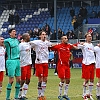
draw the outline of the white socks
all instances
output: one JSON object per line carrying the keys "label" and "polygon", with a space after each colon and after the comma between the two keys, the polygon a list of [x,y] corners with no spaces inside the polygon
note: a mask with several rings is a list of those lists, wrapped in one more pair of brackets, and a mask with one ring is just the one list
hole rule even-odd
{"label": "white socks", "polygon": [[42,88],[41,92],[41,96],[44,96],[44,94],[46,87],[46,82],[42,82],[41,86]]}
{"label": "white socks", "polygon": [[59,85],[59,96],[63,95],[62,94],[63,84],[65,83],[60,82]]}
{"label": "white socks", "polygon": [[[87,94],[87,90],[88,92],[88,94],[92,95],[93,85],[95,85],[91,82],[88,84],[90,85],[83,83],[83,96]],[[87,88],[88,85],[88,90]]]}
{"label": "white socks", "polygon": [[91,81],[89,84],[89,94],[92,95],[93,85],[94,85]]}
{"label": "white socks", "polygon": [[2,87],[0,87],[0,92],[2,92]]}
{"label": "white socks", "polygon": [[83,96],[86,95],[87,89],[87,84],[83,83]]}
{"label": "white socks", "polygon": [[96,88],[96,96],[100,96],[100,83],[97,83]]}
{"label": "white socks", "polygon": [[26,97],[27,92],[28,88],[28,85],[24,83],[23,87],[21,88],[20,89],[19,97]]}
{"label": "white socks", "polygon": [[27,93],[28,87],[28,85],[24,83],[23,87],[22,96],[24,96],[25,97]]}
{"label": "white socks", "polygon": [[59,96],[63,95],[62,94],[63,86],[64,84],[64,95],[67,95],[68,93],[69,84],[65,84],[61,82],[59,84]]}
{"label": "white socks", "polygon": [[64,95],[67,95],[68,93],[69,84],[65,84],[64,87]]}

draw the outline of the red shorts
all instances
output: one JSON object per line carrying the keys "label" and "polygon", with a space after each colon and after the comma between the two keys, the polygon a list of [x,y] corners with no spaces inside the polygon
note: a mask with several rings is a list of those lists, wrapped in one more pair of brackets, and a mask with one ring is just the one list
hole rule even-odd
{"label": "red shorts", "polygon": [[60,65],[62,64],[59,65],[58,63],[57,69],[58,73],[58,77],[62,79],[66,79],[64,78],[69,79],[70,79],[70,75],[71,77],[70,72],[70,68],[69,63],[66,67],[66,65]]}
{"label": "red shorts", "polygon": [[28,66],[21,67],[21,79],[24,80],[32,78],[31,77],[31,65],[26,65]]}
{"label": "red shorts", "polygon": [[96,68],[96,77],[99,78],[100,78],[100,68]]}
{"label": "red shorts", "polygon": [[95,64],[92,64],[88,65],[82,64],[82,78],[84,79],[88,79],[86,80],[90,79],[94,79],[95,69]]}
{"label": "red shorts", "polygon": [[35,64],[36,72],[36,76],[39,77],[47,77],[48,75],[48,63],[45,63],[41,64]]}
{"label": "red shorts", "polygon": [[4,72],[5,71],[1,71],[0,74],[0,82],[3,82]]}

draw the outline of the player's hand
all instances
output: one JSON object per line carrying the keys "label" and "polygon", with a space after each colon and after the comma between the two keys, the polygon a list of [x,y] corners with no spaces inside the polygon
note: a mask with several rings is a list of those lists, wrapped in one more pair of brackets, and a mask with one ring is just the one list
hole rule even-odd
{"label": "player's hand", "polygon": [[96,45],[100,47],[100,43],[98,44]]}
{"label": "player's hand", "polygon": [[79,44],[84,45],[84,42],[80,42]]}

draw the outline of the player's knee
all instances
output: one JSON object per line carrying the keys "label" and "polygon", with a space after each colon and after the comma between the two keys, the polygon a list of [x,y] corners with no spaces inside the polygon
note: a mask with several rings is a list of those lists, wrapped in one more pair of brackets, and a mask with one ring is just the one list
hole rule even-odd
{"label": "player's knee", "polygon": [[70,79],[66,79],[66,84],[69,84],[70,83]]}
{"label": "player's knee", "polygon": [[12,84],[10,85],[12,85],[14,81],[12,81],[8,83]]}
{"label": "player's knee", "polygon": [[27,79],[26,82],[26,84],[29,84],[30,83],[30,79]]}
{"label": "player's knee", "polygon": [[21,80],[18,80],[17,83],[21,84]]}
{"label": "player's knee", "polygon": [[47,83],[47,80],[45,80],[45,83]]}
{"label": "player's knee", "polygon": [[85,83],[86,85],[89,81],[90,80],[85,80],[84,84]]}
{"label": "player's knee", "polygon": [[67,84],[71,83],[70,82],[70,80],[68,80]]}

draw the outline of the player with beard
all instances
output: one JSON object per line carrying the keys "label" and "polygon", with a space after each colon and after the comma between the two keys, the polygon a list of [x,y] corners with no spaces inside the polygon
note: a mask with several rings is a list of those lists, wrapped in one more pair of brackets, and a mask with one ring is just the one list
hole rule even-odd
{"label": "player with beard", "polygon": [[30,35],[28,33],[24,33],[22,36],[23,42],[22,41],[19,45],[20,55],[20,60],[21,74],[21,85],[19,97],[22,99],[25,99],[26,97],[27,92],[29,83],[30,83],[31,73],[31,66],[32,62],[31,57],[31,45],[29,43],[30,39]]}
{"label": "player with beard", "polygon": [[6,39],[5,39],[4,43],[6,48],[7,56],[6,65],[8,73],[9,79],[9,81],[7,87],[6,96],[6,100],[10,100],[10,96],[13,82],[14,82],[14,75],[16,79],[15,88],[15,98],[14,96],[15,99],[13,100],[18,100],[18,96],[20,88],[20,79],[21,73],[20,66],[19,51],[19,42],[16,38],[16,30],[13,28],[9,30],[9,32],[10,38]]}
{"label": "player with beard", "polygon": [[36,70],[36,75],[38,78],[38,100],[46,100],[46,99],[44,95],[44,94],[46,87],[47,80],[48,74],[48,55],[49,51],[48,53],[48,47],[49,47],[53,44],[51,42],[47,41],[46,36],[46,32],[45,31],[41,31],[39,34],[40,40],[35,40],[30,42],[30,43],[32,46],[33,47],[34,47],[36,54],[35,66]]}
{"label": "player with beard", "polygon": [[4,42],[4,38],[0,36],[0,94],[2,91],[2,84],[4,75],[5,67],[5,53]]}
{"label": "player with beard", "polygon": [[[62,100],[64,98],[68,100],[69,100],[68,95],[68,91],[70,80],[70,67],[69,63],[70,57],[70,50],[73,49],[77,49],[77,47],[73,45],[68,43],[68,39],[67,36],[62,36],[61,39],[61,43],[60,43],[56,45],[51,47],[51,50],[57,51],[58,55],[58,60],[57,67],[58,77],[60,78],[59,89],[59,94],[58,99]],[[64,95],[62,95],[62,91],[64,85]]]}

